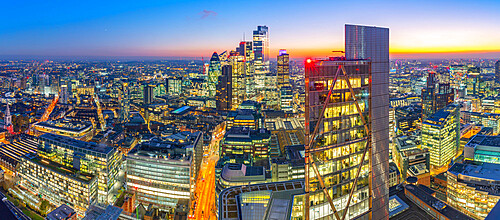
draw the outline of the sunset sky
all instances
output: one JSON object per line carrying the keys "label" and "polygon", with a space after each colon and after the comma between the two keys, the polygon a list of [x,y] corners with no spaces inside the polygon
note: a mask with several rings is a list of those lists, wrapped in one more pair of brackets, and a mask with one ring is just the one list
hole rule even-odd
{"label": "sunset sky", "polygon": [[271,57],[275,57],[280,48],[285,48],[295,58],[310,56],[317,57],[331,55],[330,51],[343,49],[343,29],[345,23],[372,25],[390,28],[390,49],[392,58],[491,58],[500,57],[500,1],[490,0],[463,1],[459,0],[441,1],[376,1],[361,0],[357,1],[280,1],[186,1],[180,0],[144,1],[33,1],[4,1],[1,6],[0,21],[0,55],[75,56],[170,56],[209,57],[214,50],[218,52],[234,49],[243,38],[251,40],[251,31],[258,25],[267,25],[270,30]]}

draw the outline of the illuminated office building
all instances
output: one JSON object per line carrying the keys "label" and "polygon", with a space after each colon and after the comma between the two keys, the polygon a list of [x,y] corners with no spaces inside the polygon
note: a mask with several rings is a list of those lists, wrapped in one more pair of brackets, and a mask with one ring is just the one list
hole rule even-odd
{"label": "illuminated office building", "polygon": [[143,88],[143,103],[146,105],[151,104],[153,102],[154,96],[154,90],[155,86],[153,85],[145,85]]}
{"label": "illuminated office building", "polygon": [[61,166],[61,164],[55,163],[46,159],[37,157],[31,154],[27,154],[21,158],[19,165],[18,172],[20,179],[19,184],[32,192],[41,196],[57,206],[67,204],[76,210],[80,217],[83,217],[84,213],[90,205],[97,202],[98,177],[94,175],[82,173],[75,169]]}
{"label": "illuminated office building", "polygon": [[477,219],[484,219],[500,199],[500,164],[484,163],[454,163],[447,172],[447,203],[464,213]]}
{"label": "illuminated office building", "polygon": [[163,138],[156,138],[147,142],[144,142],[128,152],[127,159],[127,185],[132,193],[136,193],[136,199],[137,203],[150,204],[162,210],[169,210],[176,207],[177,203],[181,200],[190,201],[194,199],[194,194],[203,154],[203,136],[202,132],[197,132],[193,133],[185,131]]}
{"label": "illuminated office building", "polygon": [[293,111],[293,91],[290,85],[290,81],[289,74],[290,76],[289,61],[289,55],[285,49],[281,49],[277,58],[277,84],[279,93],[280,103],[280,109],[287,112]]}
{"label": "illuminated office building", "polygon": [[464,159],[469,160],[481,162],[493,163],[500,164],[500,136],[490,136],[478,134],[471,138],[469,142],[464,146]]}
{"label": "illuminated office building", "polygon": [[262,91],[265,87],[265,83],[266,73],[269,72],[269,30],[267,26],[258,26],[257,29],[253,31],[253,50],[254,54],[255,76],[255,85],[256,89]]}
{"label": "illuminated office building", "polygon": [[247,127],[233,127],[227,131],[220,147],[220,157],[242,157],[247,158],[247,162],[251,163],[257,160],[268,158],[269,140],[270,142],[271,134],[267,129],[254,130]]}
{"label": "illuminated office building", "polygon": [[238,83],[237,87],[239,91],[237,92],[242,95],[238,98],[243,101],[250,97],[254,97],[256,92],[255,89],[255,82],[254,75],[255,69],[254,64],[254,60],[253,41],[241,41],[239,46],[236,50],[240,56],[243,56],[244,67],[245,69],[244,74],[237,74],[232,76],[241,77],[237,79],[233,79],[235,83]]}
{"label": "illuminated office building", "polygon": [[222,75],[220,76],[219,77],[217,86],[216,91],[216,109],[219,110],[231,110],[232,106],[232,90],[233,92],[232,83],[232,66],[230,65],[226,65],[222,67]]}
{"label": "illuminated office building", "polygon": [[289,74],[290,76],[289,63],[289,55],[285,49],[281,49],[280,51],[279,49],[279,54],[277,57],[277,82],[278,88],[280,88],[284,86],[290,86],[290,81]]}
{"label": "illuminated office building", "polygon": [[90,121],[78,120],[69,120],[62,118],[64,119],[60,119],[45,121],[38,122],[32,125],[30,129],[34,134],[35,136],[39,136],[46,133],[50,133],[54,134],[68,137],[84,141],[90,141],[95,134],[95,130],[93,125]]}
{"label": "illuminated office building", "polygon": [[498,82],[500,82],[500,60],[496,62],[495,65],[495,80]]}
{"label": "illuminated office building", "polygon": [[48,133],[40,136],[38,154],[43,159],[48,160],[60,164],[66,168],[70,169],[74,169],[81,173],[93,175],[98,179],[98,203],[109,204],[113,204],[116,199],[117,192],[115,188],[118,181],[118,172],[121,166],[122,160],[121,154],[114,148],[103,145],[99,145],[93,142],[86,142],[63,136]]}
{"label": "illuminated office building", "polygon": [[246,63],[245,56],[240,55],[237,51],[231,51],[229,57],[229,62],[232,67],[232,108],[237,108],[247,97],[247,86],[246,82],[248,78],[246,74],[247,73],[246,68]]}
{"label": "illuminated office building", "polygon": [[68,103],[69,95],[68,90],[68,86],[66,85],[61,85],[60,97],[59,102],[63,104],[67,104]]}
{"label": "illuminated office building", "polygon": [[[388,42],[389,30],[386,28],[346,25],[346,58],[341,57],[318,60],[307,60],[305,73],[306,91],[306,144],[305,153],[306,166],[305,213],[306,219],[319,219],[345,215],[347,219],[359,218],[388,219],[388,178],[389,170],[388,166],[389,152],[388,146],[389,126],[388,111],[389,107],[388,86]],[[320,173],[320,179],[315,173]],[[329,90],[332,95],[328,98]]]}
{"label": "illuminated office building", "polygon": [[129,121],[130,113],[130,95],[129,86],[127,82],[122,82],[121,86],[121,90],[119,90],[119,94],[120,112],[120,119],[122,122],[126,122]]}
{"label": "illuminated office building", "polygon": [[175,77],[173,78],[167,78],[166,81],[166,91],[168,95],[180,95],[182,91],[182,79]]}
{"label": "illuminated office building", "polygon": [[459,106],[452,104],[428,117],[422,124],[422,148],[428,148],[430,152],[430,160],[431,170],[438,170],[448,165],[452,159],[456,156],[459,147],[460,129]]}
{"label": "illuminated office building", "polygon": [[[312,139],[316,142],[308,148],[311,152],[310,158],[316,165],[318,170],[322,170],[324,185],[337,211],[344,209],[356,175],[363,153],[367,147],[369,137],[362,120],[368,120],[369,113],[370,61],[322,60],[306,61],[306,82],[310,82],[306,86],[306,137],[312,134],[317,124],[318,129],[317,135],[306,138],[306,143]],[[309,213],[310,219],[321,219],[334,213],[320,183],[313,170],[307,162],[308,155],[306,155],[306,170],[310,170],[308,179],[309,191],[310,209]],[[369,211],[369,159],[365,159],[357,182],[357,188],[349,212],[349,217],[355,217]],[[333,84],[336,73],[340,68],[344,68],[357,97],[356,102],[347,91],[349,89],[342,72],[334,85],[334,91],[322,116],[321,112],[329,90]],[[360,117],[356,104],[360,107],[362,117]],[[370,128],[370,121],[366,125]]]}

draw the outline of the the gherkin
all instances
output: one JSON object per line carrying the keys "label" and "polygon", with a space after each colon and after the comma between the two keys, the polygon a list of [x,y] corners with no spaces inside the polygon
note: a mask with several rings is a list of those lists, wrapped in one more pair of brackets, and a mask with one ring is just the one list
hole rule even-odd
{"label": "the gherkin", "polygon": [[210,60],[208,75],[208,96],[211,97],[215,97],[216,95],[216,86],[218,82],[218,78],[221,74],[221,65],[220,60],[218,54],[214,52]]}

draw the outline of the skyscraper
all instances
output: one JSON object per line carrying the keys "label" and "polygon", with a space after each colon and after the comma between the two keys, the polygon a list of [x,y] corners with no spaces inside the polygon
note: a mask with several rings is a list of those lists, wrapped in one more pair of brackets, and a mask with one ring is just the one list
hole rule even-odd
{"label": "skyscraper", "polygon": [[216,98],[216,109],[219,110],[231,110],[232,106],[232,89],[233,91],[232,84],[232,66],[230,65],[226,65],[222,67],[222,74],[223,75],[219,76],[217,87]]}
{"label": "skyscraper", "polygon": [[[306,174],[306,215],[311,219],[322,219],[334,215],[342,217],[350,197],[349,210],[345,217],[350,219],[364,215],[370,211],[369,201],[370,185],[370,144],[372,139],[369,135],[373,124],[369,121],[372,93],[370,93],[370,62],[366,60],[358,60],[350,61],[342,57],[322,60],[307,60],[305,76],[306,86],[306,107],[305,111],[306,123],[306,145],[305,150],[306,170],[310,170]],[[319,173],[322,178],[317,178]]]}
{"label": "skyscraper", "polygon": [[232,72],[231,70],[232,78],[232,105],[231,103],[232,108],[236,108],[246,99],[248,94],[247,92],[247,86],[246,82],[247,78],[247,73],[246,69],[247,67],[245,57],[235,51],[231,51],[229,57],[229,62],[232,67]]}
{"label": "skyscraper", "polygon": [[208,74],[208,97],[213,98],[215,98],[216,92],[216,87],[218,79],[221,73],[221,65],[220,60],[218,54],[214,52],[210,60]]}
{"label": "skyscraper", "polygon": [[422,119],[424,119],[435,113],[450,104],[454,102],[454,89],[451,88],[449,83],[436,83],[436,77],[434,72],[429,72],[427,79],[427,84],[426,88],[423,88],[421,93],[422,103]]}
{"label": "skyscraper", "polygon": [[280,109],[288,112],[294,110],[292,105],[293,101],[293,94],[292,89],[290,86],[290,82],[289,77],[290,73],[289,68],[289,55],[285,49],[281,49],[277,57],[277,85],[279,94],[280,104]]}
{"label": "skyscraper", "polygon": [[129,87],[127,82],[122,82],[121,84],[120,97],[119,95],[120,109],[120,121],[123,122],[127,122],[129,121],[130,107],[130,98]]}
{"label": "skyscraper", "polygon": [[287,49],[281,49],[279,50],[279,54],[277,57],[277,82],[278,88],[280,88],[284,86],[288,86],[290,85],[289,80],[290,71],[289,70],[289,55],[286,50]]}
{"label": "skyscraper", "polygon": [[387,219],[389,215],[388,204],[388,183],[389,163],[389,114],[388,116],[389,108],[389,28],[384,28],[371,26],[345,25],[345,49],[347,59],[369,59],[371,62],[371,92],[372,94],[370,106],[371,115],[370,119],[372,126],[371,136],[372,140],[372,156],[371,154],[372,164],[372,204],[371,210],[372,214],[372,219]]}
{"label": "skyscraper", "polygon": [[389,76],[389,30],[384,28],[350,25],[345,26],[346,57],[337,57],[321,60],[307,60],[305,73],[306,93],[306,121],[305,172],[306,176],[305,215],[306,219],[319,219],[334,215],[338,220],[344,216],[348,219],[358,218],[377,219],[389,219],[388,203],[389,143],[389,98],[388,88]]}
{"label": "skyscraper", "polygon": [[61,85],[60,97],[59,102],[63,104],[67,104],[69,98],[68,87],[67,85]]}
{"label": "skyscraper", "polygon": [[254,54],[255,76],[255,86],[257,90],[263,90],[265,87],[265,83],[266,73],[269,72],[269,30],[267,26],[258,26],[257,29],[253,31],[253,50]]}
{"label": "skyscraper", "polygon": [[154,89],[154,85],[145,85],[143,88],[143,103],[146,105],[151,104],[154,98],[154,92],[153,94]]}
{"label": "skyscraper", "polygon": [[495,80],[498,82],[500,82],[500,60],[498,60],[495,64]]}

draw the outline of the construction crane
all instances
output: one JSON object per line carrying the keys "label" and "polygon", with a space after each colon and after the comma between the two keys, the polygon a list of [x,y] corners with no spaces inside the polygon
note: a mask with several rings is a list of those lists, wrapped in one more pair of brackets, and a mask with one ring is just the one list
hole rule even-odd
{"label": "construction crane", "polygon": [[50,105],[49,105],[43,115],[39,121],[41,122],[46,121],[48,120],[50,115],[54,109],[56,105],[57,104],[59,99],[59,95],[57,94],[56,94]]}
{"label": "construction crane", "polygon": [[101,127],[101,131],[102,130],[104,131],[106,126],[102,112],[102,110],[100,104],[99,99],[97,94],[94,94],[94,98],[95,104],[96,102],[98,116]]}

